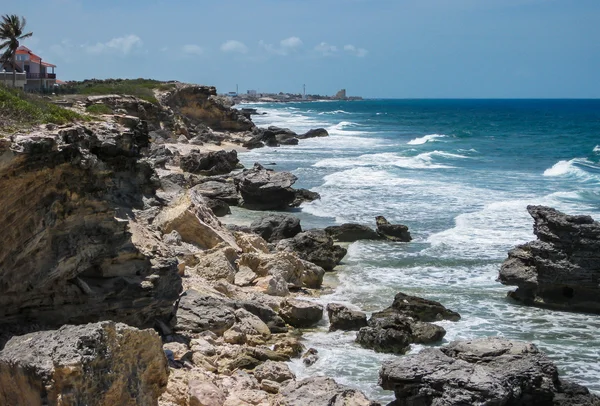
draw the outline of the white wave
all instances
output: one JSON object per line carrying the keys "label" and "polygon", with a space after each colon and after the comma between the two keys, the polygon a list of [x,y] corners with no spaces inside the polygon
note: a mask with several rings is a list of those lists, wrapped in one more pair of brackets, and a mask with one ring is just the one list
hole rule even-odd
{"label": "white wave", "polygon": [[428,142],[433,142],[437,139],[447,137],[446,135],[442,134],[432,134],[417,138],[412,140],[407,143],[409,145],[420,145],[424,144]]}
{"label": "white wave", "polygon": [[544,171],[543,176],[548,177],[566,177],[575,178],[584,181],[600,181],[600,167],[587,159],[575,158],[568,161],[562,160],[558,162],[550,168]]}
{"label": "white wave", "polygon": [[593,152],[598,153],[600,153],[600,145],[596,145],[593,150]]}
{"label": "white wave", "polygon": [[358,127],[359,124],[347,121],[343,121],[337,124],[327,127],[327,131],[328,131],[330,135],[360,135],[365,133],[362,131],[355,131],[345,129],[351,127]]}
{"label": "white wave", "polygon": [[433,151],[410,157],[402,156],[395,153],[366,154],[357,157],[339,158],[331,158],[322,160],[317,162],[312,166],[319,167],[342,168],[349,167],[368,167],[372,166],[395,167],[409,169],[434,169],[455,168],[453,166],[437,162],[434,159],[464,159],[469,157],[461,155],[440,151]]}
{"label": "white wave", "polygon": [[320,115],[329,115],[346,114],[350,115],[354,113],[352,113],[342,110],[337,110],[328,112],[323,112],[317,113]]}

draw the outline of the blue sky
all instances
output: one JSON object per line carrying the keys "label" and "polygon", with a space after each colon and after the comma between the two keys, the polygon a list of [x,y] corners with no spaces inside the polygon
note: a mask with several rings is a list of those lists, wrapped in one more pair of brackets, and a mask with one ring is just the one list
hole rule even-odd
{"label": "blue sky", "polygon": [[133,78],[142,77],[215,85],[219,91],[246,90],[297,92],[306,84],[308,93],[333,94],[341,88],[347,88],[349,94],[370,97],[427,98],[600,97],[600,0],[594,0],[188,0],[0,0],[0,12],[23,15],[35,37],[24,43],[45,60],[57,65],[58,77],[62,80],[119,77]]}

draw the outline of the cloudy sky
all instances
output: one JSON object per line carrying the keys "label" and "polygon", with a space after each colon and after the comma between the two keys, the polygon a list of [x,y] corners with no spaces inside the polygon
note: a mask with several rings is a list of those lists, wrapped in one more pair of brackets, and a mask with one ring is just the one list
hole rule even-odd
{"label": "cloudy sky", "polygon": [[24,43],[47,61],[56,64],[59,78],[63,80],[118,77],[131,78],[142,77],[216,85],[221,92],[233,91],[238,83],[240,90],[300,92],[304,83],[309,93],[332,94],[345,87],[351,95],[392,98],[600,97],[600,0],[210,0],[0,0],[0,12],[23,15],[35,37]]}

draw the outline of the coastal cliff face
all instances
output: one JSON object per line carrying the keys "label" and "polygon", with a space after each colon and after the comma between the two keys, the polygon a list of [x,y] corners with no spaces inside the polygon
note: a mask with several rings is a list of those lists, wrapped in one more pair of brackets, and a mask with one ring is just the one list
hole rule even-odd
{"label": "coastal cliff face", "polygon": [[0,223],[4,228],[0,259],[0,324],[35,323],[52,326],[102,320],[120,321],[138,327],[153,327],[158,319],[168,324],[173,306],[181,289],[181,281],[177,273],[177,263],[164,245],[147,227],[147,217],[161,205],[154,194],[158,184],[151,166],[140,158],[140,149],[148,144],[147,134],[142,125],[130,130],[107,124],[92,126],[74,126],[19,135],[0,141]]}
{"label": "coastal cliff face", "polygon": [[499,281],[506,285],[513,285],[519,287],[509,296],[530,305],[567,310],[600,313],[600,224],[588,216],[570,216],[548,207],[540,206],[528,206],[528,210],[534,221],[534,233],[539,239],[519,246],[509,252],[508,258],[501,267]]}

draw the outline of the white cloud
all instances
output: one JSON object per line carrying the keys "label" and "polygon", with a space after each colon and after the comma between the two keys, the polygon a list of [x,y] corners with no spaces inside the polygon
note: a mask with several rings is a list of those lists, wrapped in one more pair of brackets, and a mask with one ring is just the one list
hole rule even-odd
{"label": "white cloud", "polygon": [[263,41],[259,41],[259,46],[266,50],[267,52],[275,54],[284,56],[296,51],[298,48],[302,47],[303,43],[301,39],[297,37],[293,36],[280,41],[278,47],[272,44],[268,44]]}
{"label": "white cloud", "polygon": [[369,51],[363,48],[358,48],[353,45],[349,44],[344,46],[344,50],[349,53],[358,57],[363,57],[367,56],[368,52]]}
{"label": "white cloud", "polygon": [[324,56],[331,56],[336,53],[337,53],[338,49],[335,45],[331,45],[325,42],[321,42],[321,43],[314,47],[315,51],[316,51]]}
{"label": "white cloud", "polygon": [[192,44],[187,44],[182,47],[182,51],[186,54],[191,55],[202,55],[204,52],[203,48],[198,45]]}
{"label": "white cloud", "polygon": [[243,43],[239,41],[235,40],[231,40],[227,41],[221,45],[221,49],[223,52],[238,53],[244,54],[248,52],[248,47]]}
{"label": "white cloud", "polygon": [[135,48],[140,48],[143,43],[141,39],[136,35],[132,34],[126,36],[114,38],[107,42],[103,43],[99,42],[94,45],[83,45],[87,52],[94,54],[98,54],[108,52],[113,52],[122,53],[123,55],[127,55],[131,53]]}

